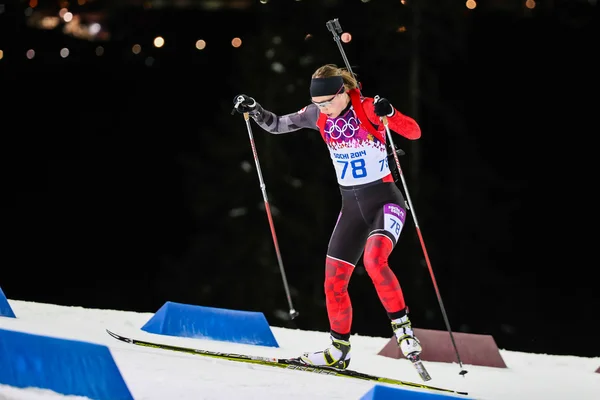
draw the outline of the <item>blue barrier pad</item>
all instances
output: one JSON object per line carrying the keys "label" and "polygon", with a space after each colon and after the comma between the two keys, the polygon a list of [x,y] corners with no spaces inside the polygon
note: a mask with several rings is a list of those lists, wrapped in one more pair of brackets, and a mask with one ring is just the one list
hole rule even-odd
{"label": "blue barrier pad", "polygon": [[141,329],[150,333],[173,336],[205,339],[237,343],[275,347],[279,346],[263,313],[259,312],[242,311],[192,305],[170,302],[166,302]]}
{"label": "blue barrier pad", "polygon": [[4,293],[0,287],[0,316],[15,318],[17,318],[16,317],[12,309],[9,304],[7,299]]}
{"label": "blue barrier pad", "polygon": [[108,347],[91,343],[49,337],[7,330],[0,329],[0,383],[20,388],[34,387],[51,390],[60,394],[82,396],[98,400],[134,400],[112,356]]}
{"label": "blue barrier pad", "polygon": [[444,400],[455,399],[473,400],[472,398],[457,394],[447,393],[427,392],[424,390],[417,390],[397,388],[381,385],[375,385],[373,388],[360,398],[360,400]]}

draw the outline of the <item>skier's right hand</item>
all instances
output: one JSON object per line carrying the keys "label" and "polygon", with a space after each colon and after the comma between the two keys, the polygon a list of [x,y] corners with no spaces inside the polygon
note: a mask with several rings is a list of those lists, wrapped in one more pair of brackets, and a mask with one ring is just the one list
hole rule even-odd
{"label": "skier's right hand", "polygon": [[256,110],[257,104],[253,98],[248,96],[244,94],[239,94],[234,97],[233,102],[234,106],[234,110],[242,114],[245,113],[251,113]]}

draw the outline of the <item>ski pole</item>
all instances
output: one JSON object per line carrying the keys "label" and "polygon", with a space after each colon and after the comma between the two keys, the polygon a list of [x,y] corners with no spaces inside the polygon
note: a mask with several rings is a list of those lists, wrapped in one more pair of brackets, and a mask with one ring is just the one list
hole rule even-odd
{"label": "ski pole", "polygon": [[[424,255],[442,313],[446,327],[448,332],[461,370],[459,374],[464,376],[467,372],[463,366],[450,325],[436,280],[418,222],[399,161],[397,152],[392,150],[397,169],[407,198],[408,206],[414,221],[416,229]],[[341,53],[347,69],[353,74],[346,56],[340,41],[339,33],[341,33],[342,29],[337,18],[326,22],[326,28],[331,31]],[[395,145],[388,124],[387,116],[381,118],[386,131],[388,141],[391,148],[395,150]],[[376,103],[379,99],[378,95],[373,99]]]}
{"label": "ski pole", "polygon": [[[463,366],[455,341],[445,309],[442,299],[431,264],[425,244],[417,218],[415,210],[411,200],[397,154],[393,151],[395,161],[397,165],[398,173],[401,179],[411,213],[419,239],[425,259],[433,284],[437,297],[445,324],[448,332],[461,370],[458,374],[465,375],[468,371],[464,370]],[[387,137],[393,148],[393,141],[386,115],[382,119],[387,135]],[[378,95],[374,99],[378,100]]]}
{"label": "ski pole", "polygon": [[[266,212],[268,219],[277,258],[281,274],[286,295],[289,307],[289,313],[292,320],[300,314],[294,309],[288,284],[279,247],[271,212],[265,185],[263,178],[256,148],[251,128],[249,112],[243,113],[249,137],[255,163],[259,179],[260,186],[262,193]],[[243,101],[244,99],[241,95],[236,101],[235,110]]]}
{"label": "ski pole", "polygon": [[[353,76],[355,76],[352,70],[349,62],[346,56],[345,52],[341,43],[339,34],[343,32],[340,24],[338,18],[332,19],[334,20],[329,20],[326,24],[327,29],[332,32],[334,40],[336,43],[339,49],[345,64],[346,68],[351,74]],[[405,153],[402,149],[391,146],[390,152],[397,152],[400,156],[405,155]],[[362,97],[360,85],[357,89]]]}

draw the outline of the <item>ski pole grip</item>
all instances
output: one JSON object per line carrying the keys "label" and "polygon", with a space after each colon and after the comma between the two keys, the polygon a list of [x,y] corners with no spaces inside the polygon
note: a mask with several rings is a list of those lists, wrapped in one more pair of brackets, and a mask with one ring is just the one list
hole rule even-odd
{"label": "ski pole grip", "polygon": [[337,38],[337,34],[342,32],[342,30],[337,17],[335,19],[327,21],[326,26],[329,31],[331,31],[335,38],[336,36]]}
{"label": "ski pole grip", "polygon": [[242,96],[238,96],[235,103],[233,108],[231,112],[231,115],[235,115],[234,114],[238,106],[244,101],[244,97]]}
{"label": "ski pole grip", "polygon": [[[387,116],[382,116],[384,117],[380,117],[384,125],[387,126],[388,124]],[[374,104],[378,102],[380,100],[380,96],[378,95],[377,94],[374,98]]]}

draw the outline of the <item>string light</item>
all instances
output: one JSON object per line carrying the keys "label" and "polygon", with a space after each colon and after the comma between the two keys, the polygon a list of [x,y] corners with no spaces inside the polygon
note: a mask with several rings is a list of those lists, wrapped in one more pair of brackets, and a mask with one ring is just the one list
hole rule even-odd
{"label": "string light", "polygon": [[200,39],[196,41],[195,47],[199,50],[203,50],[206,46],[206,41]]}
{"label": "string light", "polygon": [[100,32],[101,28],[101,25],[98,23],[91,23],[89,27],[89,31],[91,35],[96,35]]}
{"label": "string light", "polygon": [[[53,29],[60,23],[60,19],[66,22],[68,26],[80,18],[78,14],[74,14],[67,9],[71,1],[83,6],[91,1],[89,0],[57,0],[61,7],[58,12],[58,16],[42,16],[37,23],[38,27],[44,29]],[[99,34],[103,29],[98,22],[94,22],[87,26],[88,35],[76,35],[91,40],[97,39],[95,36]],[[158,48],[165,46],[165,39],[161,36],[156,36],[153,40],[154,46]],[[194,42],[195,49],[199,50],[204,50],[208,43],[203,39],[199,39]],[[530,10],[534,9],[537,5],[536,0],[522,0],[525,7]],[[341,34],[341,40],[345,43],[351,42],[353,38],[350,32],[345,32]],[[239,37],[234,37],[231,41],[231,46],[235,48],[241,47],[243,40]],[[465,6],[471,10],[475,9],[478,5],[476,0],[465,0]],[[29,11],[38,6],[39,0],[25,0],[29,6]],[[141,44],[134,44],[131,48],[132,53],[137,54],[141,53]],[[70,49],[64,48],[59,51],[62,58],[67,58],[70,53]],[[32,59],[36,57],[36,53],[33,49],[29,49],[26,53],[27,59]],[[275,36],[271,39],[274,45],[281,44],[283,40],[280,36]],[[95,51],[97,56],[103,55],[105,50],[102,46],[96,46]],[[406,26],[399,26],[395,32],[402,33],[407,31]],[[154,64],[155,60],[151,58],[146,58],[146,64],[150,66]],[[303,40],[307,41],[313,38],[312,34],[306,33]],[[268,4],[270,0],[260,0],[260,4]],[[0,59],[4,59],[4,53],[0,49]],[[407,0],[399,0],[402,5],[407,4]],[[369,3],[371,0],[360,0],[364,3]],[[591,3],[595,4],[597,0],[587,0]],[[65,28],[65,33],[67,33],[68,28]],[[147,5],[151,6],[146,0]]]}
{"label": "string light", "polygon": [[153,43],[155,47],[160,48],[164,46],[165,42],[163,37],[159,36],[158,36],[154,39]]}

